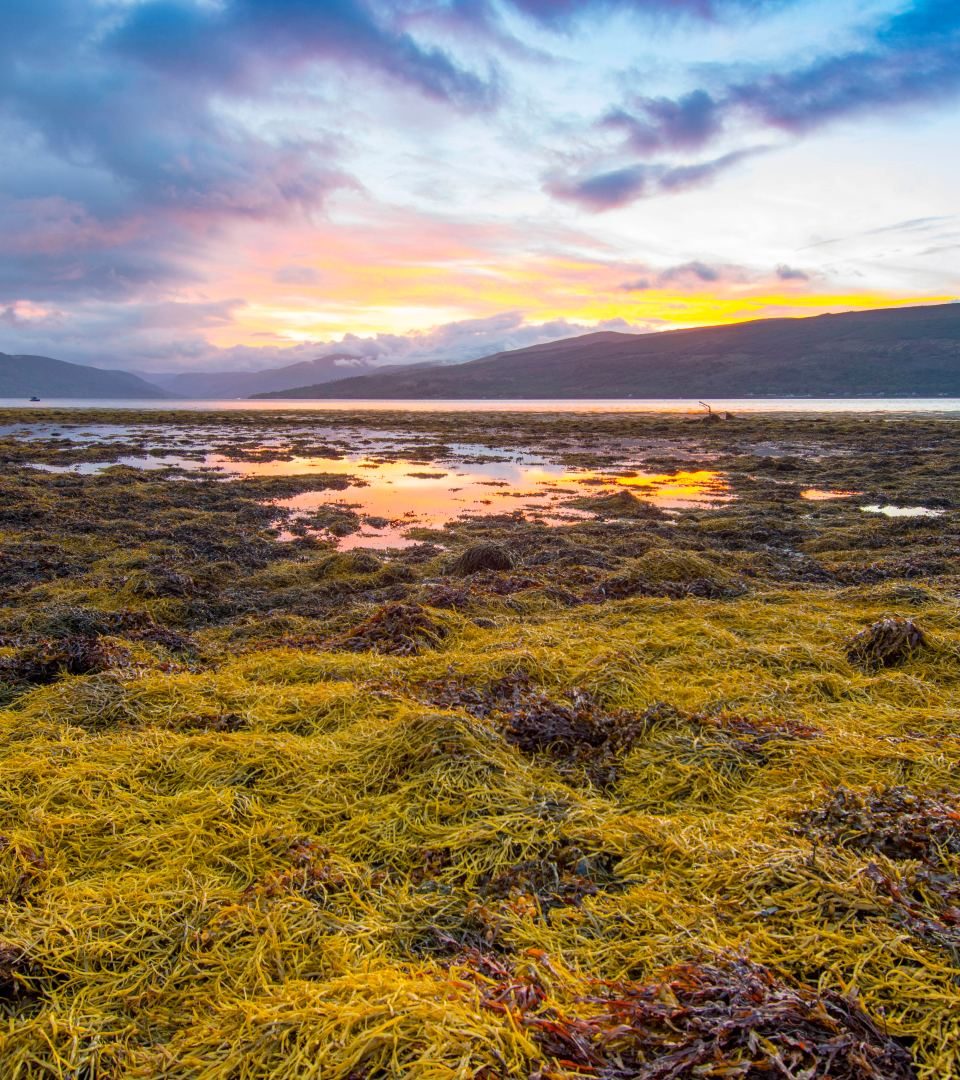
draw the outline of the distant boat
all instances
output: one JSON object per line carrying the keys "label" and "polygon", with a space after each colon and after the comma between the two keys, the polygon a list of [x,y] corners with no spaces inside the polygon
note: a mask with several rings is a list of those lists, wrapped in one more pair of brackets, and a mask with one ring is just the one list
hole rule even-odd
{"label": "distant boat", "polygon": [[30,402],[40,402],[41,398],[35,395],[30,397]]}

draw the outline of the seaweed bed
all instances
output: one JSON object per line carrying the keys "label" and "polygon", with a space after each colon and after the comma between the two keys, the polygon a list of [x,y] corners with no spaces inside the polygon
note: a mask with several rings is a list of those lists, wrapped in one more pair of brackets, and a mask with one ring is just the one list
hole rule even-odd
{"label": "seaweed bed", "polygon": [[[0,414],[0,1014],[0,1073],[12,1077],[324,1078],[352,1080],[398,1077],[554,1080],[701,1077],[955,1080],[960,1077],[960,442],[956,418],[756,415],[709,423],[671,415],[300,413],[110,413]],[[346,551],[305,527],[282,538],[291,493],[344,489],[343,475],[229,477],[179,468],[144,471],[116,463],[121,456],[220,453],[241,462],[345,451],[362,433],[385,455],[421,462],[424,477],[446,469],[467,442],[508,455],[534,446],[571,468],[722,471],[731,499],[665,514],[638,494],[588,497],[571,492],[583,514],[553,526],[515,509],[417,531],[404,549]],[[862,511],[869,504],[930,507],[941,516],[889,517]],[[39,470],[97,462],[96,473]],[[810,487],[844,497],[806,499]]]}

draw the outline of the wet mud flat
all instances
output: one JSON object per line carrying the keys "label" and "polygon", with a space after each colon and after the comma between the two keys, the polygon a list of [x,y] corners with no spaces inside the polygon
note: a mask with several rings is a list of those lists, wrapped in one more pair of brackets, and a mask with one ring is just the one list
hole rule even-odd
{"label": "wet mud flat", "polygon": [[960,1077],[960,426],[948,417],[754,415],[721,420],[647,414],[143,413],[0,414],[0,1012],[0,1067],[9,1076],[616,1078],[693,1076]]}

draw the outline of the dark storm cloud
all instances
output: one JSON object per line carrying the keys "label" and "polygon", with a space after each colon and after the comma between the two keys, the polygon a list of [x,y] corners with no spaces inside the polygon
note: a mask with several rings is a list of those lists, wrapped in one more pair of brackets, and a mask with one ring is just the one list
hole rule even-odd
{"label": "dark storm cloud", "polygon": [[134,297],[146,289],[162,289],[174,284],[189,284],[194,276],[179,254],[189,243],[189,237],[160,221],[118,219],[106,222],[95,217],[77,203],[60,197],[30,198],[5,197],[0,192],[0,303],[23,299],[50,302],[89,298],[120,299]]}
{"label": "dark storm cloud", "polygon": [[380,25],[366,7],[352,0],[234,0],[219,8],[157,0],[130,7],[82,4],[77,0],[10,0],[0,7],[0,56],[16,41],[17,48],[0,68],[0,112],[18,119],[59,157],[101,166],[133,188],[144,203],[226,215],[275,216],[287,208],[313,207],[345,179],[335,166],[335,142],[325,137],[278,140],[255,136],[226,117],[217,100],[221,95],[248,95],[305,64],[361,65],[429,96],[472,107],[490,103],[493,85],[463,70],[440,50],[422,48],[409,36]]}

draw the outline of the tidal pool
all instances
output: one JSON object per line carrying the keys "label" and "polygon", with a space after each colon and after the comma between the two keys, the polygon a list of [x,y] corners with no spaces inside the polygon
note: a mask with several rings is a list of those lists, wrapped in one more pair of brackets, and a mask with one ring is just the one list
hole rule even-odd
{"label": "tidal pool", "polygon": [[855,490],[830,489],[806,488],[800,492],[801,498],[812,501],[824,501],[854,497],[863,493]]}
{"label": "tidal pool", "polygon": [[882,505],[877,504],[860,507],[863,512],[882,514],[889,517],[899,517],[903,518],[916,517],[938,517],[944,514],[945,510],[923,507],[901,507],[893,505]]}
{"label": "tidal pool", "polygon": [[335,542],[341,548],[407,547],[422,541],[423,534],[409,535],[414,530],[437,530],[458,518],[513,515],[555,526],[594,516],[593,508],[575,505],[576,501],[625,490],[668,513],[711,506],[733,498],[726,477],[694,460],[685,468],[682,455],[671,471],[642,464],[651,446],[623,446],[621,461],[594,454],[592,444],[566,440],[562,446],[491,445],[480,442],[439,440],[434,432],[380,429],[360,423],[334,424],[295,423],[275,432],[234,425],[111,423],[40,423],[7,426],[1,433],[18,440],[45,443],[46,460],[32,466],[47,472],[95,475],[117,466],[147,470],[175,483],[210,477],[226,479],[342,476],[345,486],[265,498],[278,508],[277,529],[282,540],[313,534]]}
{"label": "tidal pool", "polygon": [[311,441],[324,453],[298,454],[288,438],[232,441],[228,432],[171,430],[162,434],[133,427],[91,427],[76,431],[23,429],[15,436],[54,439],[68,457],[72,447],[85,454],[95,442],[109,460],[82,460],[63,464],[37,463],[31,467],[50,472],[95,475],[118,465],[168,474],[171,481],[214,476],[230,479],[332,475],[350,480],[343,489],[311,491],[270,501],[284,514],[277,524],[283,540],[310,533],[335,541],[341,549],[407,547],[421,541],[408,533],[413,529],[436,530],[459,518],[514,514],[552,526],[594,516],[590,510],[571,505],[575,500],[627,490],[645,502],[669,512],[714,505],[732,497],[726,477],[716,470],[691,468],[665,472],[644,470],[635,459],[615,468],[569,467],[531,448],[501,448],[472,443],[440,444],[360,429],[348,433],[311,430]]}
{"label": "tidal pool", "polygon": [[[514,514],[552,526],[594,516],[590,512],[568,505],[573,499],[627,489],[645,501],[667,511],[709,506],[730,497],[725,479],[717,472],[702,470],[659,474],[631,472],[627,475],[568,469],[558,465],[502,461],[425,467],[422,462],[409,460],[383,461],[363,459],[323,460],[308,463],[318,472],[362,477],[363,485],[351,485],[332,500],[328,492],[308,492],[277,501],[276,505],[294,512],[284,537],[295,535],[297,523],[310,529],[312,518],[324,509],[340,507],[357,515],[360,528],[337,539],[339,548],[410,546],[420,541],[407,533],[413,528],[436,530],[456,518]],[[231,464],[229,468],[244,468],[244,475],[297,475],[305,469],[279,471],[278,466],[294,466],[296,462]],[[322,533],[326,530],[319,522],[314,531]]]}

